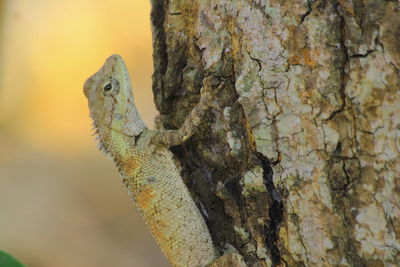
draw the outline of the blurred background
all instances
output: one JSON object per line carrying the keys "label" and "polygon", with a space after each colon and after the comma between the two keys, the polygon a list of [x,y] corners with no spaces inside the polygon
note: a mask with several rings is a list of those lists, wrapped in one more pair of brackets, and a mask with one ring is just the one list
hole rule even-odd
{"label": "blurred background", "polygon": [[121,54],[126,60],[132,79],[136,103],[146,123],[151,127],[156,114],[151,89],[152,59],[150,20],[150,1],[114,0],[39,0],[0,0],[0,249],[8,252],[28,266],[58,266],[168,266],[127,194],[111,161],[99,152],[91,134],[91,127],[86,100],[82,92],[82,86],[86,78],[98,70],[108,56],[114,53]]}

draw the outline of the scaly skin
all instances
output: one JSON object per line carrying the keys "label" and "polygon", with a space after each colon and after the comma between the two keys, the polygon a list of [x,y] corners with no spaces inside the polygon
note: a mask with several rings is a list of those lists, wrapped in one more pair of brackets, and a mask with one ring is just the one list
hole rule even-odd
{"label": "scaly skin", "polygon": [[121,57],[113,54],[105,63],[100,70],[89,78],[84,85],[84,94],[88,99],[90,112],[100,144],[101,149],[110,154],[119,170],[122,180],[136,204],[146,223],[164,254],[173,266],[204,266],[211,263],[217,257],[209,231],[204,220],[195,204],[178,171],[173,160],[173,156],[167,147],[179,144],[191,136],[199,124],[211,101],[212,95],[206,79],[201,99],[179,130],[157,131],[147,129],[140,117],[134,104],[129,74]]}

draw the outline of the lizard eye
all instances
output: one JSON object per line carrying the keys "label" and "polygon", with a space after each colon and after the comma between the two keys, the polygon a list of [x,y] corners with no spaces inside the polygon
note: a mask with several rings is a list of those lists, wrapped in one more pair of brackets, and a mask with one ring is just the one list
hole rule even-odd
{"label": "lizard eye", "polygon": [[103,89],[105,95],[116,94],[118,94],[119,90],[119,82],[114,78],[112,77],[108,79],[107,80],[104,84]]}
{"label": "lizard eye", "polygon": [[111,82],[107,84],[106,84],[103,89],[104,89],[105,92],[108,92],[112,90],[112,83]]}

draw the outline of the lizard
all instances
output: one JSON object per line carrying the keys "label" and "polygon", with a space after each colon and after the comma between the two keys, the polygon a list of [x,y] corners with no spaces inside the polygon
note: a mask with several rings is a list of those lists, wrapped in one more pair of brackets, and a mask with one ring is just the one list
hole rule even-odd
{"label": "lizard", "polygon": [[[102,67],[94,74],[87,79],[84,85],[84,93],[87,99],[94,130],[98,140],[100,149],[112,158],[119,171],[123,183],[126,187],[130,196],[134,201],[152,234],[164,255],[173,266],[245,266],[239,254],[230,253],[218,256],[217,251],[214,247],[210,233],[205,222],[190,193],[185,185],[173,159],[173,155],[168,147],[181,144],[189,138],[197,129],[215,94],[211,92],[211,79],[204,79],[200,100],[187,117],[181,127],[177,130],[154,130],[148,129],[137,111],[134,101],[129,73],[121,56],[114,54],[108,58]],[[223,87],[222,82],[215,92]]]}

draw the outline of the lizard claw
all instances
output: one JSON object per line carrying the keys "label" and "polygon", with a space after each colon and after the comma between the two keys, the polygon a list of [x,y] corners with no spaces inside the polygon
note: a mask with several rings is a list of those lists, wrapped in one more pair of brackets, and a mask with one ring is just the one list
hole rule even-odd
{"label": "lizard claw", "polygon": [[219,91],[224,87],[224,82],[221,82],[215,90],[211,89],[213,88],[213,84],[214,78],[213,76],[208,76],[210,77],[206,77],[203,81],[203,86],[200,91],[201,95],[202,98],[206,97],[207,98],[209,97],[214,98],[215,94]]}
{"label": "lizard claw", "polygon": [[210,77],[206,77],[203,81],[203,85],[200,92],[202,97],[210,95],[212,91],[212,76],[208,76]]}

